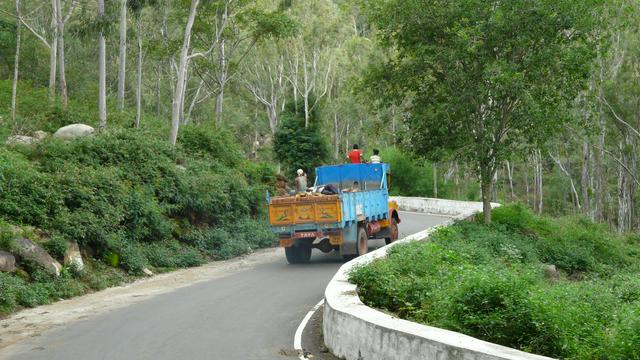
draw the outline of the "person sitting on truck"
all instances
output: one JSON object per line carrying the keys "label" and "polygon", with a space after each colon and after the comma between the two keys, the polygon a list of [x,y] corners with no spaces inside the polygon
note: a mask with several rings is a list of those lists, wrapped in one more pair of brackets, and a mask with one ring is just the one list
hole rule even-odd
{"label": "person sitting on truck", "polygon": [[357,144],[353,144],[353,150],[348,153],[348,157],[352,164],[359,164],[363,162],[362,159],[362,152],[359,148]]}
{"label": "person sitting on truck", "polygon": [[298,168],[297,173],[297,177],[296,177],[294,182],[295,188],[296,193],[305,193],[307,189],[307,177],[303,170]]}
{"label": "person sitting on truck", "polygon": [[373,149],[373,154],[370,158],[370,163],[374,164],[381,163],[381,158],[379,155],[379,150],[377,149]]}

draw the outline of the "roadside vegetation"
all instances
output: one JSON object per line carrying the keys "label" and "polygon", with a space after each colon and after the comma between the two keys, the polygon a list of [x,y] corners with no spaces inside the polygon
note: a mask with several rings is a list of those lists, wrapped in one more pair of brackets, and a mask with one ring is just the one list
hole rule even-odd
{"label": "roadside vegetation", "polygon": [[[231,134],[221,129],[196,125],[184,126],[176,147],[169,146],[160,121],[149,118],[146,126],[136,129],[116,125],[101,134],[69,141],[49,138],[35,145],[0,146],[0,250],[18,253],[16,239],[26,238],[42,246],[52,258],[63,264],[71,242],[78,243],[85,265],[82,270],[67,262],[57,277],[28,257],[17,255],[17,270],[10,273],[0,272],[0,317],[22,307],[34,306],[123,283],[143,274],[145,269],[155,272],[200,265],[207,261],[231,258],[274,243],[273,236],[264,222],[264,193],[274,185],[275,173],[271,167],[247,160]],[[50,110],[27,124],[36,130],[43,124],[64,125],[86,115]],[[37,112],[38,101],[33,101],[33,113]],[[38,93],[34,92],[31,99],[38,99]],[[46,94],[39,99],[46,102]]]}
{"label": "roadside vegetation", "polygon": [[640,240],[636,234],[624,236],[610,232],[606,225],[596,224],[583,217],[552,218],[535,216],[524,206],[515,204],[494,210],[492,225],[463,221],[437,231],[428,242],[418,242],[394,247],[387,258],[356,269],[349,277],[358,287],[358,293],[365,304],[394,313],[401,318],[463,333],[485,340],[533,353],[565,359],[639,359],[640,334]]}

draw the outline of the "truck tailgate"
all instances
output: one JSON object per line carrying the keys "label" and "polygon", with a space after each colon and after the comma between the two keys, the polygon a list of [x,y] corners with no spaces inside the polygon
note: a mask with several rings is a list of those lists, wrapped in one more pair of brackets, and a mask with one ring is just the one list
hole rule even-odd
{"label": "truck tailgate", "polygon": [[269,207],[269,216],[271,225],[276,226],[281,226],[312,223],[336,223],[342,221],[342,212],[340,200],[337,195],[321,195],[319,196],[308,196],[282,197],[272,198]]}

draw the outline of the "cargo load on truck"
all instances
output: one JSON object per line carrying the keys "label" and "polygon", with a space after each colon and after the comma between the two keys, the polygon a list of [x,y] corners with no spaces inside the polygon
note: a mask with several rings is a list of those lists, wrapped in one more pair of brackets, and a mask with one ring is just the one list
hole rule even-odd
{"label": "cargo load on truck", "polygon": [[368,252],[368,240],[372,238],[385,239],[387,244],[398,239],[398,226],[400,222],[397,203],[389,201],[390,166],[379,162],[378,164],[347,164],[317,167],[315,185],[307,192],[289,196],[268,197],[269,219],[272,231],[278,235],[280,244],[284,248],[289,263],[304,263],[310,260],[312,249],[316,248],[324,252],[339,251],[344,258],[349,259]]}

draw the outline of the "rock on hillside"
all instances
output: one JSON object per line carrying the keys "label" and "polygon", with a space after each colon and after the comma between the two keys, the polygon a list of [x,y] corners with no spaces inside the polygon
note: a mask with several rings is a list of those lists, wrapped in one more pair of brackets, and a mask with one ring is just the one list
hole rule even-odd
{"label": "rock on hillside", "polygon": [[16,267],[15,266],[15,256],[10,253],[4,251],[0,251],[0,271],[7,272],[11,272],[15,271]]}
{"label": "rock on hillside", "polygon": [[84,268],[84,264],[79,247],[76,241],[68,241],[67,251],[64,257],[64,265],[74,265],[78,270],[82,270]]}
{"label": "rock on hillside", "polygon": [[14,136],[11,136],[6,140],[5,144],[10,146],[17,145],[31,145],[39,141],[37,139],[33,137],[22,135],[12,135]]}
{"label": "rock on hillside", "polygon": [[69,140],[75,139],[81,137],[88,136],[94,133],[96,131],[93,127],[83,124],[72,124],[59,128],[53,135],[54,138],[58,138],[62,139]]}
{"label": "rock on hillside", "polygon": [[16,247],[16,252],[20,257],[32,259],[42,266],[48,271],[57,276],[59,276],[62,267],[60,263],[51,257],[44,249],[34,242],[28,239],[19,236],[15,241]]}

